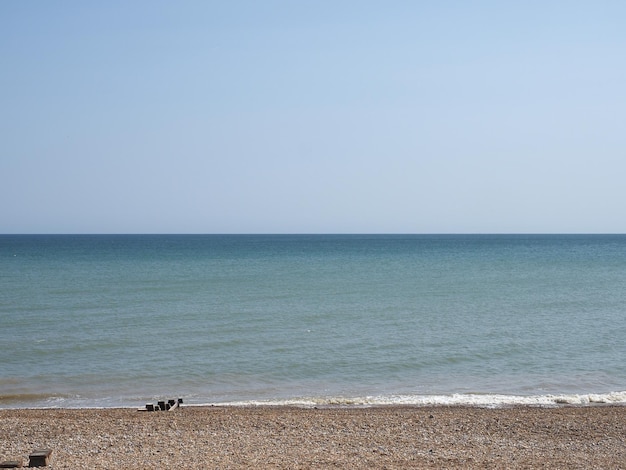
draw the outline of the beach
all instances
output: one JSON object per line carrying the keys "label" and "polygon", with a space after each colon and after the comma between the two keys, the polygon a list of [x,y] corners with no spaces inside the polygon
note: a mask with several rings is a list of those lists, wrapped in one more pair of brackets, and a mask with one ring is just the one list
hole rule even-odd
{"label": "beach", "polygon": [[626,406],[595,405],[591,406],[482,408],[462,406],[417,407],[413,406],[300,408],[296,407],[204,407],[186,406],[167,412],[143,412],[131,409],[0,409],[0,462],[21,459],[24,466],[28,466],[28,455],[36,449],[51,449],[49,469],[252,468],[547,468],[626,468]]}

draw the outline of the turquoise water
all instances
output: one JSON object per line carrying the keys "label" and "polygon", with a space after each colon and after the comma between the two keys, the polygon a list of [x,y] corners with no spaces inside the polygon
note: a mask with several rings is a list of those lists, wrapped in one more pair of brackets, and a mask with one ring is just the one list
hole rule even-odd
{"label": "turquoise water", "polygon": [[73,235],[1,235],[0,246],[0,407],[41,407],[141,406],[149,400],[180,397],[190,404],[252,403],[341,404],[415,403],[540,404],[604,402],[626,402],[626,365],[623,342],[626,333],[626,235]]}

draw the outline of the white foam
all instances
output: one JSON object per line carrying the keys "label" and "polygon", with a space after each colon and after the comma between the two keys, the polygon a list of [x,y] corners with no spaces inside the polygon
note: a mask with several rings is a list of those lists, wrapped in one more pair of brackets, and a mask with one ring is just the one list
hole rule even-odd
{"label": "white foam", "polygon": [[426,406],[469,406],[484,407],[527,406],[543,406],[547,407],[565,405],[574,405],[583,406],[597,404],[626,404],[626,391],[616,391],[603,394],[566,394],[530,395],[478,394],[426,395],[393,395],[354,397],[342,397],[298,398],[274,400],[253,400],[213,403],[196,404],[190,406],[300,406],[304,407],[325,406],[343,406],[347,407],[401,405]]}

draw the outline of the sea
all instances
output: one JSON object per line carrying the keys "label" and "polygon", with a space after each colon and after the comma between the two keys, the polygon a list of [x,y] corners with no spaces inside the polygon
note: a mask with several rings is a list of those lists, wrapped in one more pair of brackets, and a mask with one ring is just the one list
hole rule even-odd
{"label": "sea", "polygon": [[626,235],[0,235],[0,408],[83,408],[142,407],[157,400],[182,398],[185,405],[292,405],[299,406],[452,405],[459,404],[492,407],[515,405],[557,406],[626,403]]}

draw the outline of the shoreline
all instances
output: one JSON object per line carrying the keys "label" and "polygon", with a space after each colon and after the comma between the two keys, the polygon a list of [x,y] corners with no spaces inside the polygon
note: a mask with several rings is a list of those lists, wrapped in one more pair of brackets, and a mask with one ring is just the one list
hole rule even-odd
{"label": "shoreline", "polygon": [[[204,401],[189,403],[184,396],[186,406],[200,407],[221,406],[244,407],[250,406],[295,407],[316,407],[337,406],[360,407],[403,406],[449,406],[488,407],[532,406],[545,407],[613,405],[626,405],[626,390],[586,392],[568,392],[537,394],[473,393],[430,394],[420,395],[410,394],[404,395],[340,396],[317,396],[294,398],[256,399],[246,399],[230,401]],[[27,399],[31,394],[10,394],[0,395],[0,409],[88,409],[134,408],[137,399],[130,400],[121,398],[117,400],[90,398],[76,398],[76,396],[52,396],[45,400],[32,401]],[[145,402],[149,402],[151,398],[144,398]]]}
{"label": "shoreline", "polygon": [[584,405],[483,407],[462,405],[445,406],[381,405],[360,407],[339,405],[309,407],[293,406],[184,406],[169,412],[140,412],[135,408],[38,408],[0,409],[0,462],[19,459],[28,466],[28,455],[36,449],[52,449],[50,464],[53,469],[110,468],[420,468],[626,468],[626,406],[613,404]]}

